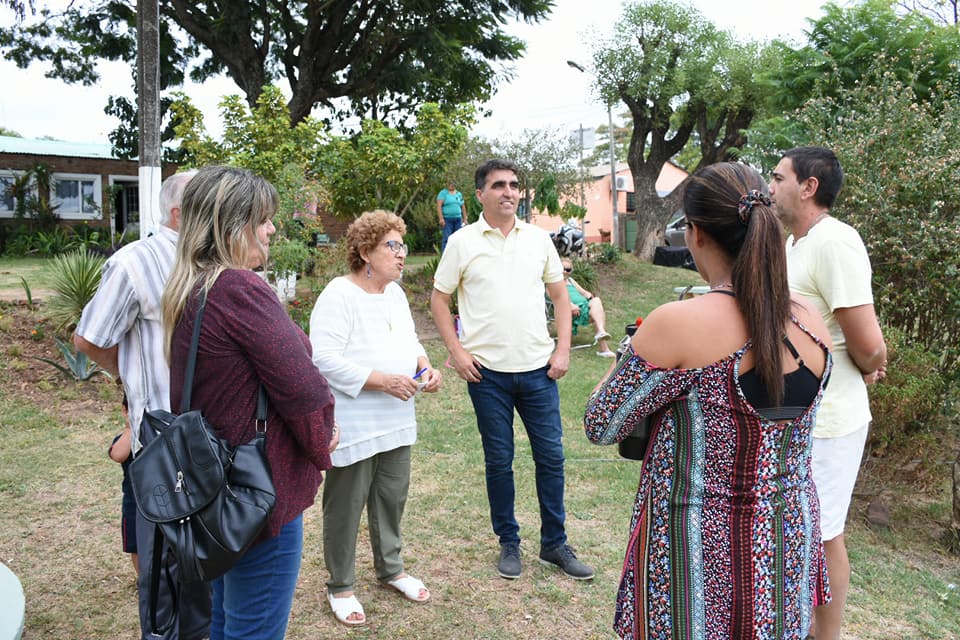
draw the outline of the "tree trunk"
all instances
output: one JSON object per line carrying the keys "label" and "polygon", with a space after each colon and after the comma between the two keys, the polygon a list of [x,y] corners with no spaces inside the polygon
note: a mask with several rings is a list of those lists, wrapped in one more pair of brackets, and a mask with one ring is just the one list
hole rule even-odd
{"label": "tree trunk", "polygon": [[138,102],[139,152],[139,198],[140,232],[141,238],[155,231],[160,227],[159,193],[161,176],[160,117],[159,5],[157,0],[138,0],[137,18]]}
{"label": "tree trunk", "polygon": [[[643,260],[652,261],[656,248],[663,244],[665,227],[670,216],[681,204],[681,196],[685,181],[676,187],[671,193],[664,197],[658,196],[654,185],[663,164],[656,168],[656,174],[651,177],[654,168],[642,165],[640,174],[634,172],[633,177],[635,188],[637,222],[637,232],[633,254]],[[652,185],[643,186],[643,182],[652,182]]]}
{"label": "tree trunk", "polygon": [[951,525],[952,541],[955,552],[960,553],[960,453],[952,466],[953,473],[952,482],[952,518]]}

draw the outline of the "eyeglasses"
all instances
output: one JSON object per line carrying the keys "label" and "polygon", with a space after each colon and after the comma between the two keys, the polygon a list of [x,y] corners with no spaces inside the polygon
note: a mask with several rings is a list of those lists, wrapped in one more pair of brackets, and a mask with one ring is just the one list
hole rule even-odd
{"label": "eyeglasses", "polygon": [[408,248],[407,245],[400,241],[393,240],[389,240],[384,243],[395,255],[398,255],[402,252],[407,253]]}

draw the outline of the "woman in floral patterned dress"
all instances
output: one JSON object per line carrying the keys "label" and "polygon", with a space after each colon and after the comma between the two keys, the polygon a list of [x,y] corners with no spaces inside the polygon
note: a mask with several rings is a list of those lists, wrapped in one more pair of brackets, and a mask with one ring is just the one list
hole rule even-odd
{"label": "woman in floral patterned dress", "polygon": [[830,599],[819,529],[819,505],[808,467],[815,412],[831,369],[829,334],[811,303],[789,294],[782,229],[771,208],[762,176],[743,164],[723,163],[703,168],[693,176],[684,194],[687,244],[711,292],[697,298],[663,305],[652,312],[637,330],[628,350],[588,402],[585,418],[586,436],[597,445],[620,442],[648,417],[652,434],[642,468],[613,627],[622,639],[754,639],[805,638],[813,607]]}

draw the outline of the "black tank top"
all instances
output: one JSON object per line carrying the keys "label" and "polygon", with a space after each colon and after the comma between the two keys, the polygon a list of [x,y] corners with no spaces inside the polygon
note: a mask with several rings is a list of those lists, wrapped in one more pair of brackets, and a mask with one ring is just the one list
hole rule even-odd
{"label": "black tank top", "polygon": [[[820,379],[805,364],[795,347],[785,334],[783,342],[799,365],[798,369],[784,375],[784,395],[782,403],[775,403],[770,400],[768,391],[761,381],[754,368],[739,375],[740,386],[747,400],[762,417],[770,421],[791,420],[798,418],[811,405],[820,389]],[[715,290],[714,293],[721,293],[735,297],[733,292]]]}

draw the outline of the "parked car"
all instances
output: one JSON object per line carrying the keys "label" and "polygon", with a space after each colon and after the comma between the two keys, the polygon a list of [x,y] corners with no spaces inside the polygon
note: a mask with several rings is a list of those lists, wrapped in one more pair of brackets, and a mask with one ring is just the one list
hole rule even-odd
{"label": "parked car", "polygon": [[672,247],[686,247],[685,237],[686,221],[684,213],[682,209],[678,209],[671,216],[666,226],[664,235],[665,245]]}

